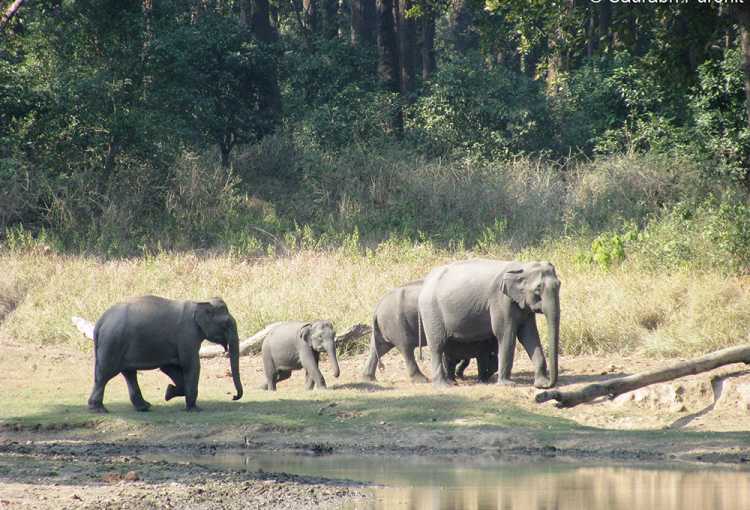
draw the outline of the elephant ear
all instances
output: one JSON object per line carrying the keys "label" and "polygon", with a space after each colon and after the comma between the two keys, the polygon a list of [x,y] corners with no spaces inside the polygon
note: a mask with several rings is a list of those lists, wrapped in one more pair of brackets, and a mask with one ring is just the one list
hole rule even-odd
{"label": "elephant ear", "polygon": [[305,343],[309,345],[310,341],[311,323],[306,323],[300,328],[299,333],[299,338]]}
{"label": "elephant ear", "polygon": [[523,269],[519,268],[509,270],[504,273],[500,283],[500,290],[514,301],[522,309],[526,307],[526,303],[524,291],[525,278]]}
{"label": "elephant ear", "polygon": [[196,323],[203,334],[204,338],[208,339],[208,334],[213,318],[215,307],[211,302],[197,302],[193,313],[193,317]]}

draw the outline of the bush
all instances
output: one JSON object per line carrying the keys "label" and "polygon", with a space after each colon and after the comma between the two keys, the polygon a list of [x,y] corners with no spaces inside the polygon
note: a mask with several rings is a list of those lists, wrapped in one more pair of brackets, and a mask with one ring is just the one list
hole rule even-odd
{"label": "bush", "polygon": [[431,80],[426,92],[407,111],[405,125],[425,153],[432,155],[469,154],[480,154],[490,159],[495,159],[525,153],[534,153],[550,148],[551,124],[546,98],[540,84],[503,66],[487,67],[478,56],[456,59],[443,63]]}
{"label": "bush", "polygon": [[691,106],[696,124],[696,135],[708,151],[714,156],[716,163],[709,166],[708,178],[723,177],[728,176],[736,180],[748,179],[747,170],[750,160],[750,129],[747,121],[745,105],[745,95],[742,71],[742,58],[739,47],[725,50],[724,57],[720,61],[710,60],[699,67],[699,83],[691,99]]}

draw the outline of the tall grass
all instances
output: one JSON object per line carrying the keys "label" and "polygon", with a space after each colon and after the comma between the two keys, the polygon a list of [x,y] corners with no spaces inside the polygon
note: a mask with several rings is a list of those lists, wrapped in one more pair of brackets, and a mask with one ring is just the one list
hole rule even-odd
{"label": "tall grass", "polygon": [[[0,298],[16,300],[15,307],[0,326],[0,338],[13,338],[36,345],[73,344],[86,351],[92,345],[69,324],[73,314],[94,320],[113,303],[131,296],[152,293],[177,299],[202,299],[221,295],[238,321],[241,335],[250,335],[268,323],[279,320],[329,318],[342,330],[355,322],[369,323],[374,305],[387,290],[426,274],[433,266],[453,260],[485,255],[501,258],[550,259],[555,263],[562,283],[561,343],[564,354],[646,352],[663,356],[694,354],[747,341],[750,328],[750,296],[747,279],[713,272],[696,273],[692,271],[652,272],[629,262],[610,270],[584,265],[577,258],[575,245],[560,243],[515,253],[500,244],[483,254],[465,250],[443,250],[431,244],[390,241],[367,250],[303,250],[284,257],[270,256],[250,258],[224,253],[213,255],[165,252],[142,258],[110,260],[32,251],[5,251],[0,257],[3,270],[0,290],[20,289]],[[544,335],[544,321],[539,320]]]}

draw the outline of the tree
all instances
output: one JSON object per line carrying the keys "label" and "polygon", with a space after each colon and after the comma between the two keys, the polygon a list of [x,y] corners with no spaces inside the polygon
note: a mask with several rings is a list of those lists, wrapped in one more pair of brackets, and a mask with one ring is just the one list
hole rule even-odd
{"label": "tree", "polygon": [[[394,2],[399,0],[378,0],[377,6],[378,16],[378,75],[381,83],[388,92],[400,93],[400,73],[399,50],[394,15]],[[392,115],[391,130],[399,136],[403,130],[403,121],[401,108],[396,108]]]}
{"label": "tree", "polygon": [[376,4],[375,0],[351,0],[351,41],[353,46],[375,46],[377,38],[377,17]]}
{"label": "tree", "polygon": [[[159,77],[154,92],[163,103],[172,107],[184,129],[194,133],[198,140],[215,144],[220,148],[222,166],[229,166],[231,152],[236,145],[253,141],[271,131],[276,119],[276,106],[268,101],[276,94],[275,65],[264,46],[259,46],[252,38],[250,32],[232,19],[208,11],[193,24],[183,24],[157,38],[154,44],[153,57],[154,75]],[[253,20],[260,11],[254,9]]]}

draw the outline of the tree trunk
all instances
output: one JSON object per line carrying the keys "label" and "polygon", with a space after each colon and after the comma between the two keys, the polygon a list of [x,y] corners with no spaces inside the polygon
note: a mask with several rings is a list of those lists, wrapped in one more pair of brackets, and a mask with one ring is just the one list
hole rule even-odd
{"label": "tree trunk", "polygon": [[435,51],[434,45],[435,39],[435,14],[433,10],[428,8],[422,17],[422,35],[421,56],[422,80],[428,80],[434,72],[436,68]]}
{"label": "tree trunk", "polygon": [[452,0],[452,8],[449,21],[449,39],[452,43],[455,50],[459,53],[464,53],[469,49],[474,47],[476,42],[469,29],[473,20],[473,17],[466,0]]}
{"label": "tree trunk", "polygon": [[[394,0],[378,0],[377,6],[378,16],[378,74],[379,80],[386,90],[395,93],[400,93],[400,69],[398,45],[394,13]],[[403,133],[403,120],[400,106],[396,105],[391,116],[390,128],[398,137]]]}
{"label": "tree trunk", "polygon": [[401,80],[400,89],[402,94],[407,101],[412,101],[416,86],[416,22],[412,19],[408,19],[407,14],[413,4],[412,0],[396,0],[400,2],[399,17],[399,38],[401,54],[401,70],[400,74]]}
{"label": "tree trunk", "polygon": [[[246,9],[249,9],[251,14],[250,22],[252,31],[256,39],[263,44],[270,45],[274,43],[277,38],[277,34],[271,24],[269,8],[269,0],[244,0],[243,3],[247,3]],[[270,111],[274,117],[278,117],[281,112],[281,99],[277,75],[277,70],[274,68],[271,76],[268,77],[269,83],[268,89],[262,93],[262,108]]]}
{"label": "tree trunk", "polygon": [[613,398],[619,395],[645,386],[711,370],[724,365],[738,363],[750,364],[750,344],[718,351],[692,361],[675,364],[665,369],[655,370],[620,378],[613,379],[603,383],[590,384],[576,391],[565,392],[557,390],[544,391],[536,395],[535,400],[540,403],[552,400],[557,400],[556,406],[562,408],[573,407],[603,396]]}
{"label": "tree trunk", "polygon": [[376,5],[375,0],[351,0],[351,42],[353,46],[375,46],[377,38],[376,36],[377,18]]}
{"label": "tree trunk", "polygon": [[612,46],[611,18],[612,16],[612,5],[608,2],[599,3],[599,17],[597,30],[598,46],[602,52],[609,52]]}
{"label": "tree trunk", "polygon": [[735,6],[735,13],[738,23],[740,31],[741,48],[743,57],[742,64],[745,95],[746,120],[749,128],[750,126],[750,4],[747,5]]}
{"label": "tree trunk", "polygon": [[324,26],[323,35],[328,39],[334,39],[338,37],[338,0],[323,0],[323,15],[324,19],[323,28]]}
{"label": "tree trunk", "polygon": [[318,32],[319,28],[319,19],[318,6],[317,4],[318,0],[303,0],[303,20],[305,28],[310,32],[314,34]]}

